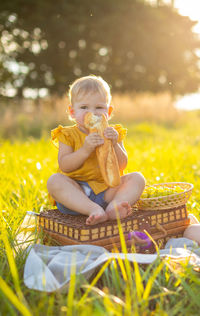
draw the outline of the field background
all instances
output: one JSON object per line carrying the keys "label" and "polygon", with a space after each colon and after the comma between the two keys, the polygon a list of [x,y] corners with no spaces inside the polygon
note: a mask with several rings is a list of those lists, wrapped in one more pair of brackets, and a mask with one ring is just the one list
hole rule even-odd
{"label": "field background", "polygon": [[[193,182],[194,186],[194,192],[189,202],[190,210],[198,216],[198,202],[200,167],[199,152],[200,130],[199,121],[200,111],[185,111],[177,110],[174,106],[174,101],[168,93],[155,95],[147,93],[146,94],[120,95],[114,95],[113,99],[114,111],[110,124],[120,123],[129,130],[124,143],[128,153],[129,161],[125,172],[139,171],[143,173],[148,184],[175,181]],[[21,105],[17,104],[7,107],[1,108],[0,119],[1,150],[2,178],[3,187],[2,198],[7,203],[8,192],[21,203],[25,203],[25,209],[37,211],[48,204],[46,182],[49,176],[57,170],[57,150],[52,144],[50,138],[50,131],[58,125],[71,125],[75,123],[69,120],[66,111],[68,101],[66,97],[62,99],[48,99],[36,105],[32,100]],[[27,200],[17,199],[21,196],[23,189],[30,193]],[[39,192],[36,193],[36,187]]]}
{"label": "field background", "polygon": [[[78,78],[92,74],[102,77],[110,86],[113,97],[114,113],[110,123],[120,123],[129,130],[124,143],[127,150],[129,159],[126,172],[139,171],[145,176],[147,184],[179,181],[193,183],[194,189],[187,206],[189,213],[194,214],[200,221],[200,111],[177,111],[177,98],[183,98],[181,103],[191,109],[199,104],[200,78],[200,18],[198,1],[162,0],[60,0],[56,1],[44,0],[27,1],[23,0],[0,1],[0,186],[0,316],[21,315],[68,315],[95,315],[140,316],[157,315],[162,316],[199,315],[200,307],[199,293],[200,281],[199,269],[189,266],[184,262],[178,264],[171,260],[157,258],[155,262],[147,267],[119,260],[108,262],[88,280],[72,272],[69,290],[63,293],[42,293],[27,289],[23,282],[23,272],[30,244],[43,242],[43,236],[36,231],[27,231],[26,215],[28,211],[38,212],[50,207],[46,185],[48,177],[57,171],[57,149],[53,147],[50,138],[50,131],[60,125],[74,125],[68,118],[66,111],[69,101],[66,96],[69,86]],[[126,247],[121,233],[122,249],[126,254]],[[24,228],[27,234],[23,235]]]}
{"label": "field background", "polygon": [[[12,107],[2,107],[0,129],[1,137],[0,158],[1,166],[0,219],[1,223],[0,266],[0,298],[1,302],[0,315],[14,315],[18,314],[29,315],[84,315],[90,313],[97,315],[120,315],[124,313],[128,315],[197,315],[200,307],[198,300],[199,282],[199,274],[186,267],[179,273],[167,264],[163,268],[163,262],[158,261],[146,270],[125,265],[123,269],[115,263],[105,270],[102,277],[98,277],[95,282],[87,283],[87,281],[73,278],[69,294],[53,294],[49,295],[28,290],[23,283],[23,269],[27,254],[25,249],[28,245],[25,239],[20,245],[17,240],[20,226],[27,211],[31,210],[37,212],[49,206],[46,184],[48,177],[57,170],[57,152],[50,141],[50,129],[56,127],[60,123],[64,125],[74,124],[67,119],[66,110],[67,98],[47,100],[37,104],[37,108],[30,102],[29,106],[13,104]],[[182,181],[194,183],[194,191],[188,203],[188,210],[200,219],[199,209],[200,190],[200,137],[199,112],[186,112],[178,111],[173,107],[174,101],[168,94],[153,95],[148,93],[133,95],[114,95],[113,100],[115,107],[115,113],[112,119],[112,123],[121,123],[129,130],[125,143],[129,158],[127,172],[138,171],[142,172],[148,184],[176,181]],[[93,284],[86,296],[87,289],[83,286]],[[144,285],[143,291],[141,285],[141,279]],[[145,293],[145,284],[147,289]]]}

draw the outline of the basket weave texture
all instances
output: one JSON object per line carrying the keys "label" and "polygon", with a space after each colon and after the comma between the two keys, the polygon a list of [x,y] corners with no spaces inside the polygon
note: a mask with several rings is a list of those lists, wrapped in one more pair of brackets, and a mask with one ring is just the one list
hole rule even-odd
{"label": "basket weave texture", "polygon": [[170,183],[155,184],[150,187],[157,187],[168,188],[172,189],[176,187],[177,186],[181,187],[184,191],[183,192],[167,195],[157,197],[147,198],[143,198],[139,199],[135,205],[139,210],[147,211],[152,210],[156,211],[158,210],[169,209],[184,205],[186,204],[192,192],[193,188],[193,184],[182,182],[172,182]]}
{"label": "basket weave texture", "polygon": [[[82,215],[79,216],[67,215],[61,213],[57,210],[53,209],[54,210],[47,210],[40,213],[38,223],[39,229],[43,231],[46,236],[50,237],[60,245],[87,244],[91,244],[104,247],[108,250],[116,249],[120,250],[121,246],[119,232],[119,227],[116,220],[101,223],[91,226],[86,225],[85,222],[87,217]],[[147,211],[143,212],[134,209],[133,213],[126,218],[121,220],[121,225],[128,250],[131,249],[132,241],[128,240],[128,233],[131,231],[142,231],[146,230],[152,236],[154,240],[158,242],[159,247],[163,248],[167,240],[172,237],[181,237],[185,228],[189,225],[189,221],[186,206],[184,205],[172,209],[156,211],[157,212]],[[136,251],[148,253],[156,252],[154,248],[152,248],[142,251],[138,245],[136,245]],[[162,230],[158,229],[158,223]]]}

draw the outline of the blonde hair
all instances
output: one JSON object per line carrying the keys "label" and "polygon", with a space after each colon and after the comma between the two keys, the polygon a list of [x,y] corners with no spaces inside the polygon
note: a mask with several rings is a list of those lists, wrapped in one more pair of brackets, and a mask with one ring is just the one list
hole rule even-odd
{"label": "blonde hair", "polygon": [[110,104],[112,96],[111,96],[109,84],[99,76],[91,75],[87,76],[85,76],[78,79],[74,81],[70,87],[69,92],[69,99],[72,106],[75,101],[76,98],[86,94],[89,93],[99,93],[104,96],[106,96],[106,100],[108,105]]}

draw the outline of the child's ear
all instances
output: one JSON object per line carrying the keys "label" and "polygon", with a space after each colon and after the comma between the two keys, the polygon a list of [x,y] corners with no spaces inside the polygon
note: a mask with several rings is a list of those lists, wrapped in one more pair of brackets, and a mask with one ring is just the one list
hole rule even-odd
{"label": "child's ear", "polygon": [[68,113],[69,113],[72,118],[74,114],[74,110],[72,106],[72,105],[68,105]]}
{"label": "child's ear", "polygon": [[111,104],[108,109],[108,116],[110,117],[113,111],[113,106]]}

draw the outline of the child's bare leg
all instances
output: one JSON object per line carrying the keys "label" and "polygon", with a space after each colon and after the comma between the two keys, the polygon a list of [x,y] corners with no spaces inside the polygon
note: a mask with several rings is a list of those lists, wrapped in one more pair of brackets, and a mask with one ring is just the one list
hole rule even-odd
{"label": "child's bare leg", "polygon": [[101,206],[90,200],[83,191],[79,184],[70,178],[64,175],[58,173],[53,175],[48,179],[47,186],[49,192],[52,197],[58,202],[62,204],[66,207],[72,210],[80,213],[84,215],[90,215],[86,221],[87,224],[92,225],[107,220],[107,215]]}
{"label": "child's bare leg", "polygon": [[183,237],[196,241],[200,246],[200,224],[193,224],[189,226],[188,226],[184,232]]}
{"label": "child's bare leg", "polygon": [[145,185],[145,180],[141,173],[135,172],[136,173],[131,173],[121,177],[121,184],[116,188],[109,188],[105,193],[104,199],[109,203],[105,211],[107,214],[109,219],[116,219],[118,213],[120,218],[124,218],[128,216],[131,212],[132,211],[131,206],[138,200],[142,193],[144,189]]}

